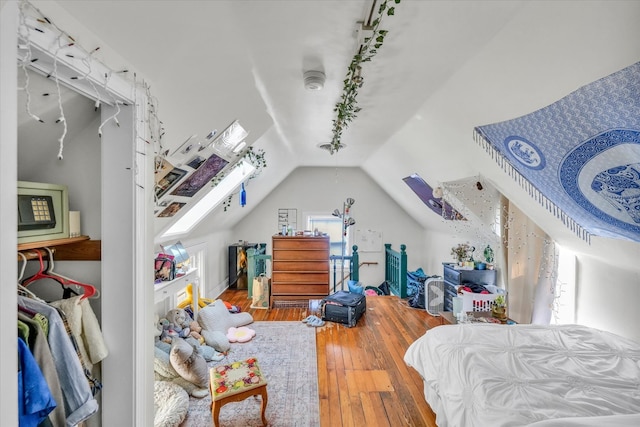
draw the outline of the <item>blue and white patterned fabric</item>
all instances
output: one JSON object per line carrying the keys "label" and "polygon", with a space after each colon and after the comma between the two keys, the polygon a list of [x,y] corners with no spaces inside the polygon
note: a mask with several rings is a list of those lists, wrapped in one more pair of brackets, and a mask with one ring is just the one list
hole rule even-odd
{"label": "blue and white patterned fabric", "polygon": [[589,242],[591,235],[623,239],[640,242],[640,61],[622,70],[582,87],[551,105],[519,118],[475,128],[476,139],[509,174],[528,190],[531,195],[581,237]]}

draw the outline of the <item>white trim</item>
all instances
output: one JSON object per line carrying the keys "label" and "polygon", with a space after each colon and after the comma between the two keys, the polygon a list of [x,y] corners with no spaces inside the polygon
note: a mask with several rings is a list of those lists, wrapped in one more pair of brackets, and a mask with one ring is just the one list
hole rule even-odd
{"label": "white trim", "polygon": [[[105,126],[102,133],[101,171],[102,175],[102,246],[101,279],[102,331],[111,354],[102,362],[102,375],[105,385],[102,391],[101,425],[152,425],[154,413],[153,400],[153,342],[150,338],[153,319],[153,298],[152,253],[152,228],[151,212],[153,188],[151,169],[152,154],[144,141],[148,131],[147,102],[145,95],[136,89],[136,84],[126,80],[93,58],[83,60],[69,60],[58,48],[57,60],[54,60],[57,35],[52,32],[41,33],[33,31],[31,42],[32,53],[39,55],[37,72],[50,73],[55,61],[58,72],[58,81],[92,99],[101,98],[103,120],[116,112],[115,103],[122,104],[118,118],[120,126]],[[15,230],[12,239],[2,238],[3,251],[11,242],[11,267],[1,269],[15,278]],[[5,196],[10,184],[15,188],[15,162],[6,162],[14,168],[13,181],[2,185],[3,200],[16,200]],[[5,42],[5,10],[15,7],[16,2],[12,1],[2,9],[2,41]],[[3,414],[15,412],[15,399],[2,398],[0,404],[13,406]],[[18,58],[16,39],[10,40],[14,47],[13,58]],[[10,169],[2,167],[2,177],[10,173]],[[16,213],[14,209],[2,209],[3,215],[9,212]],[[85,76],[77,80],[68,78],[75,75]],[[10,368],[15,378],[15,362]],[[12,149],[18,151],[16,138]],[[4,419],[9,426],[18,424]],[[15,73],[13,89],[17,93]],[[16,70],[15,62],[11,61],[11,69]],[[126,339],[122,334],[122,330],[128,330]],[[2,222],[16,224],[15,219]],[[149,325],[136,328],[130,325]],[[3,118],[5,108],[3,92]],[[1,257],[9,261],[9,255]],[[3,307],[9,299],[3,299]],[[3,51],[3,59],[8,57]]]}
{"label": "white trim", "polygon": [[[17,194],[17,71],[15,60],[17,53],[17,29],[19,10],[17,1],[8,0],[0,2],[0,157],[2,164],[0,171],[0,270],[8,282],[18,277],[16,258],[17,238],[17,216],[15,205]],[[2,397],[0,401],[1,425],[18,426],[18,403],[17,391],[18,387],[16,371],[17,363],[17,329],[10,326],[15,325],[17,314],[17,297],[12,287],[7,286],[0,301],[0,319],[5,327],[0,330],[0,339],[3,344],[0,353],[0,377],[2,381]]]}
{"label": "white trim", "polygon": [[[150,140],[148,100],[145,93],[138,90],[135,94],[136,113],[135,118],[135,149],[133,154],[135,158],[134,171],[134,228],[134,291],[136,295],[135,300],[141,302],[134,305],[134,320],[136,324],[149,325],[154,325],[153,306],[152,302],[154,297],[152,286],[135,286],[136,283],[154,283],[154,277],[152,263],[148,261],[153,251],[152,239],[154,228],[152,212],[154,183],[153,176],[153,153],[146,141]],[[136,334],[134,343],[135,349],[135,400],[134,409],[135,425],[152,425],[154,418],[153,386],[155,378],[152,362],[155,356],[152,340],[148,339],[148,333],[146,328],[141,328]]]}

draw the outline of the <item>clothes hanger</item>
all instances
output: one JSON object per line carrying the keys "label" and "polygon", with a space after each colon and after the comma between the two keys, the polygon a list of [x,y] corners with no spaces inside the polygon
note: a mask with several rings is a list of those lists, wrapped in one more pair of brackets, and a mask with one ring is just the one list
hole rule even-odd
{"label": "clothes hanger", "polygon": [[[48,247],[44,247],[48,254],[47,263],[47,268],[45,269],[45,273],[51,276],[59,277],[63,279],[72,280],[68,278],[53,271],[54,267],[54,260],[53,251]],[[58,280],[61,285],[63,289],[63,294],[62,299],[68,299],[73,295],[77,296],[80,295],[78,292],[70,287],[66,286],[62,282]],[[77,290],[79,288],[76,284]]]}
{"label": "clothes hanger", "polygon": [[[100,294],[98,290],[92,285],[82,283],[56,272],[54,272],[54,258],[53,251],[48,247],[43,247],[48,253],[48,263],[46,273],[53,277],[62,279],[62,283],[66,290],[72,291],[75,295],[79,294],[65,285],[72,284],[76,286],[84,288],[84,291],[82,299],[91,297],[98,298]],[[65,298],[71,297],[65,293],[64,299]]]}
{"label": "clothes hanger", "polygon": [[18,279],[18,283],[19,282],[22,280],[27,264],[28,261],[26,256],[21,252],[18,251],[18,255],[22,258],[22,264]]}
{"label": "clothes hanger", "polygon": [[[97,294],[97,290],[94,286],[77,281],[63,276],[50,270],[45,272],[42,254],[41,250],[36,250],[39,262],[39,271],[35,274],[22,282],[22,285],[25,286],[37,280],[44,279],[51,279],[56,281],[66,287],[70,285],[76,285],[81,287],[85,290],[81,299],[89,298]],[[51,262],[53,259],[53,252],[48,248],[46,248],[49,254]]]}
{"label": "clothes hanger", "polygon": [[23,253],[18,251],[18,255],[22,258],[22,265],[18,279],[17,283],[18,293],[31,298],[35,299],[40,300],[35,294],[22,285],[20,283],[24,274],[28,261],[27,257]]}

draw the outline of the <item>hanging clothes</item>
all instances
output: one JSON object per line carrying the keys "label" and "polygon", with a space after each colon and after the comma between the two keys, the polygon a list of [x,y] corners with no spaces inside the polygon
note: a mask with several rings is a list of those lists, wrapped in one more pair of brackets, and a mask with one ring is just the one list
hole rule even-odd
{"label": "hanging clothes", "polygon": [[98,411],[98,404],[90,387],[81,364],[79,354],[75,349],[72,343],[71,337],[68,333],[62,318],[57,309],[45,303],[33,299],[18,295],[18,305],[40,313],[48,318],[49,328],[48,341],[52,356],[59,378],[64,400],[64,405],[67,418],[67,425],[74,426],[87,419]]}
{"label": "hanging clothes", "polygon": [[26,344],[21,338],[18,338],[18,359],[19,363],[18,380],[18,395],[19,401],[18,414],[20,427],[37,427],[42,421],[46,419],[49,413],[56,407],[56,403],[52,396],[46,380],[32,354]]}
{"label": "hanging clothes", "polygon": [[[51,427],[66,427],[66,416],[63,403],[63,397],[59,379],[47,340],[39,322],[31,318],[26,313],[18,312],[19,337],[27,336],[29,338],[23,338],[27,344],[47,383],[54,400],[59,403],[53,411],[48,415]],[[22,333],[26,327],[28,331],[26,335]]]}
{"label": "hanging clothes", "polygon": [[79,296],[75,296],[70,298],[50,302],[49,304],[63,311],[67,318],[72,333],[76,340],[85,365],[91,372],[93,369],[93,365],[103,360],[108,354],[108,350],[103,338],[99,323],[92,308],[88,300]]}

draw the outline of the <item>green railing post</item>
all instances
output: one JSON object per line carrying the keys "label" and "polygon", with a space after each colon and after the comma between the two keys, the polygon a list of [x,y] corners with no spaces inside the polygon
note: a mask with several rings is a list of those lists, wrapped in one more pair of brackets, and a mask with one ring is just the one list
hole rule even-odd
{"label": "green railing post", "polygon": [[266,243],[260,243],[257,248],[247,248],[247,276],[248,298],[251,299],[252,297],[253,279],[261,274],[267,274],[267,267],[266,262],[271,259],[271,255],[266,255]]}
{"label": "green railing post", "polygon": [[256,252],[256,248],[249,248],[246,250],[247,256],[247,281],[248,295],[248,299],[252,299],[253,278],[256,277],[256,258],[255,260]]}
{"label": "green railing post", "polygon": [[400,285],[400,298],[407,298],[407,274],[406,276],[407,268],[407,262],[406,245],[402,244],[400,246],[400,269],[399,273],[400,277],[399,279]]}

